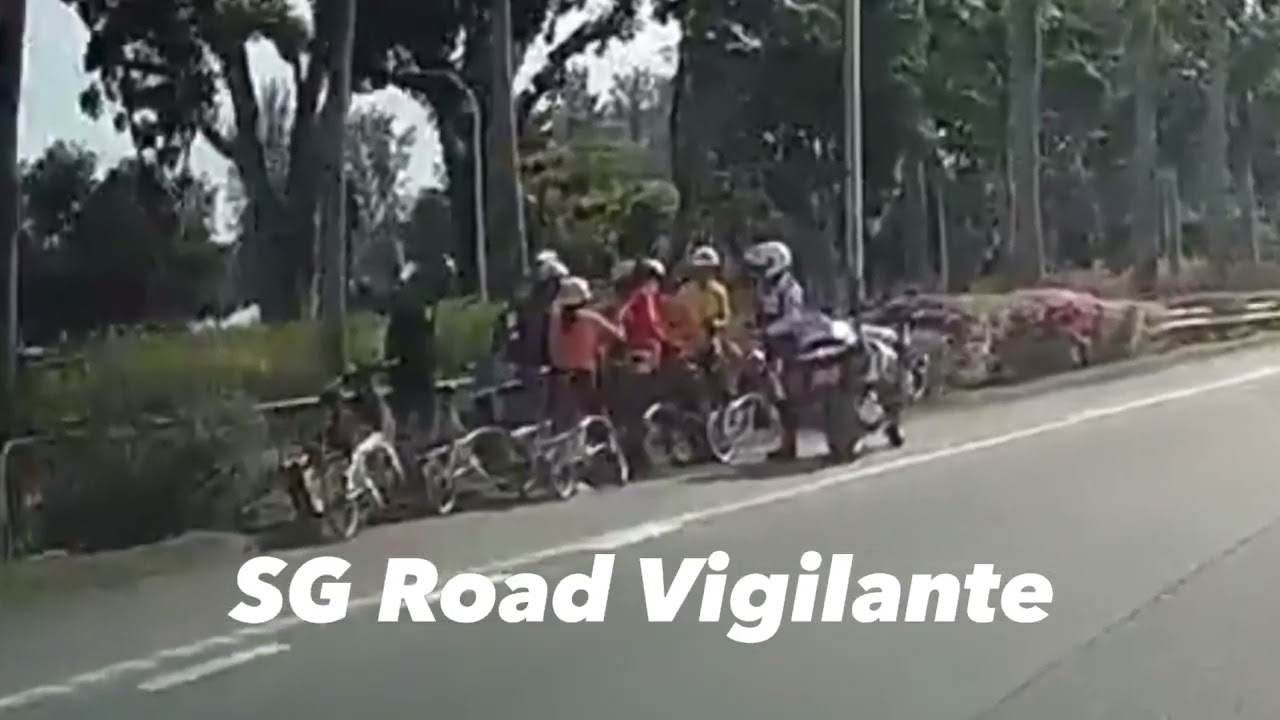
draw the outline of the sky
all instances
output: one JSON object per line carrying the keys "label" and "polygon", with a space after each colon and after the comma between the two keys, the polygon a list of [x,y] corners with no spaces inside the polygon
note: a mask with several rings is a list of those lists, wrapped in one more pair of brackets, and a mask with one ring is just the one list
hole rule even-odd
{"label": "sky", "polygon": [[[26,64],[19,125],[19,156],[24,159],[36,158],[49,145],[59,139],[79,143],[98,154],[103,164],[108,166],[132,152],[128,136],[116,133],[108,116],[94,122],[78,110],[78,95],[91,81],[83,69],[82,54],[89,35],[77,16],[61,0],[28,0]],[[605,90],[615,74],[640,65],[666,74],[673,71],[671,55],[663,51],[676,43],[680,34],[676,26],[648,23],[633,42],[612,44],[602,56],[589,55],[581,61],[589,71],[593,89]],[[354,104],[374,103],[390,109],[403,122],[418,128],[418,140],[410,166],[411,183],[416,186],[439,184],[441,150],[427,110],[398,91],[388,90],[355,99]],[[288,78],[285,66],[269,45],[259,44],[250,48],[250,62],[258,85],[274,77]],[[192,151],[193,168],[220,184],[228,175],[228,164],[201,141]],[[532,47],[515,79],[520,88],[542,63],[546,47]],[[568,17],[560,27],[561,37],[568,33],[606,0],[592,0],[584,13]]]}

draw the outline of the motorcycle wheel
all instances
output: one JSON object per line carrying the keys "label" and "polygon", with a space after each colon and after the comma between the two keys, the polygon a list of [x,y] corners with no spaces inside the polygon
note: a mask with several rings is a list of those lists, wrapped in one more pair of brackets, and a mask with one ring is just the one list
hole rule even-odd
{"label": "motorcycle wheel", "polygon": [[452,514],[456,508],[458,499],[458,490],[456,484],[446,471],[445,463],[438,458],[426,459],[421,465],[420,470],[424,491],[425,503],[429,513],[439,516],[446,516]]}
{"label": "motorcycle wheel", "polygon": [[858,411],[858,404],[855,400],[855,393],[851,387],[855,371],[852,361],[844,363],[843,372],[844,376],[837,391],[826,394],[822,401],[823,427],[828,446],[828,455],[833,462],[840,463],[851,462],[856,458],[864,431],[864,427]]}
{"label": "motorcycle wheel", "polygon": [[905,439],[899,424],[895,422],[887,425],[885,429],[885,435],[890,445],[894,448],[901,448],[905,443]]}

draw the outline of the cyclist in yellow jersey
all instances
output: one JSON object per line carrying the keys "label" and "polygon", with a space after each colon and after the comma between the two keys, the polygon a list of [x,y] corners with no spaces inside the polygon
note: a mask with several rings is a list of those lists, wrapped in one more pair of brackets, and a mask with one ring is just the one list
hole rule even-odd
{"label": "cyclist in yellow jersey", "polygon": [[709,246],[700,246],[693,250],[689,257],[691,276],[678,290],[674,298],[688,326],[683,333],[687,350],[697,358],[717,394],[724,393],[724,384],[720,375],[722,356],[721,335],[731,320],[731,310],[729,295],[725,285],[715,277],[720,267],[720,257],[717,251]]}

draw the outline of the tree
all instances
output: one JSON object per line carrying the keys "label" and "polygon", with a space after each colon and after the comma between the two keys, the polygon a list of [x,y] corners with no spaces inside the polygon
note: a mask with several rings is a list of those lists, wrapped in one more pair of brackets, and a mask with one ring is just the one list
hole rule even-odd
{"label": "tree", "polygon": [[1134,281],[1136,290],[1145,295],[1154,292],[1157,278],[1159,250],[1158,243],[1158,191],[1157,178],[1158,140],[1158,86],[1156,82],[1158,21],[1156,0],[1130,0],[1128,11],[1130,16],[1133,77],[1132,90],[1134,101],[1134,140],[1132,193],[1134,198],[1131,227],[1132,254],[1135,265]]}
{"label": "tree", "polygon": [[1007,0],[1010,50],[1010,103],[1013,230],[1010,237],[1010,277],[1016,284],[1029,285],[1039,281],[1044,268],[1044,248],[1040,194],[1041,172],[1040,140],[1041,118],[1041,74],[1043,65],[1041,16],[1043,0]]}
{"label": "tree", "polygon": [[[18,249],[17,233],[19,224],[17,163],[19,104],[22,88],[25,33],[26,0],[11,0],[0,6],[0,406],[11,408],[15,406],[16,356],[18,337],[16,302],[17,295],[16,278],[12,270],[17,261]],[[0,416],[0,432],[7,432],[11,418]]]}
{"label": "tree", "polygon": [[1230,178],[1228,166],[1229,142],[1227,119],[1229,69],[1229,17],[1224,3],[1209,1],[1207,18],[1209,41],[1208,65],[1210,78],[1205,100],[1208,110],[1204,132],[1207,139],[1207,180],[1206,185],[1209,255],[1214,272],[1220,282],[1225,282],[1230,251],[1230,235],[1228,201]]}
{"label": "tree", "polygon": [[[457,228],[458,221],[454,216],[450,206],[448,193],[438,188],[426,187],[419,190],[400,229],[400,238],[407,258],[430,265],[446,254],[465,256],[458,244],[460,237]],[[475,288],[474,267],[461,263],[462,281],[464,286]]]}
{"label": "tree", "polygon": [[[384,263],[393,259],[385,253],[394,251],[396,236],[407,209],[406,186],[413,147],[418,139],[412,127],[400,127],[393,114],[377,106],[367,105],[353,110],[347,121],[344,165],[353,214],[348,223],[352,231],[352,266],[358,271],[380,272]],[[259,93],[260,116],[259,131],[269,181],[281,194],[286,191],[291,152],[289,134],[293,119],[293,106],[288,84],[269,81]],[[271,250],[262,246],[268,240],[253,232],[251,204],[237,168],[231,167],[228,180],[228,203],[232,212],[239,220],[238,270],[244,281],[240,294],[257,302],[277,280],[271,275],[271,263],[262,259]]]}
{"label": "tree", "polygon": [[212,191],[199,180],[187,176],[176,181],[160,176],[149,166],[131,159],[124,161],[98,179],[97,157],[82,147],[57,142],[23,170],[22,193],[25,208],[22,276],[23,326],[30,341],[51,343],[64,334],[76,336],[113,325],[183,322],[214,306],[224,268],[224,250],[211,241]]}
{"label": "tree", "polygon": [[650,173],[643,148],[629,141],[585,135],[562,144],[549,140],[525,158],[523,166],[524,184],[531,198],[531,230],[540,245],[558,248],[572,258],[575,266],[604,274],[619,256],[646,253],[659,233],[669,232],[678,198],[671,183]]}
{"label": "tree", "polygon": [[352,266],[359,271],[385,275],[394,272],[400,253],[401,232],[411,204],[408,195],[408,171],[417,135],[412,127],[401,127],[393,115],[375,106],[355,110],[348,119],[345,170],[356,216],[353,220]]}
{"label": "tree", "polygon": [[[320,102],[331,82],[332,56],[342,29],[340,5],[314,0],[308,4],[312,18],[299,16],[289,0],[132,0],[127,3],[102,3],[95,0],[62,0],[75,9],[91,34],[84,62],[96,81],[82,96],[82,109],[95,116],[110,106],[118,128],[129,131],[136,146],[150,162],[169,170],[175,168],[195,137],[200,136],[236,167],[250,201],[250,224],[265,250],[260,260],[269,267],[275,283],[260,300],[264,320],[298,318],[308,304],[315,272],[316,223],[325,144],[319,136]],[[289,162],[284,193],[272,184],[260,126],[262,111],[253,83],[246,45],[257,38],[269,41],[292,70],[293,121],[289,133]],[[222,123],[218,98],[229,98],[231,121]]]}
{"label": "tree", "polygon": [[[490,3],[425,3],[418,0],[367,0],[361,3],[357,45],[356,74],[371,90],[391,83],[432,108],[438,122],[452,208],[460,218],[473,216],[471,137],[472,117],[464,94],[445,78],[416,76],[416,71],[447,69],[455,72],[480,97],[482,121],[487,125],[494,114],[488,105],[492,88]],[[511,32],[517,68],[536,39],[550,40],[545,64],[534,73],[527,87],[514,99],[516,135],[520,136],[541,99],[564,83],[573,60],[582,54],[633,35],[643,4],[642,0],[608,0],[603,3],[590,3],[586,0],[511,0]],[[512,280],[519,247],[491,246],[495,278]],[[589,17],[561,37],[561,19],[586,11]],[[487,234],[490,242],[509,235],[510,227],[490,227]],[[464,228],[466,248],[475,247],[470,226]],[[508,177],[498,185],[509,186],[514,179]],[[486,162],[486,167],[502,167],[502,163]]]}

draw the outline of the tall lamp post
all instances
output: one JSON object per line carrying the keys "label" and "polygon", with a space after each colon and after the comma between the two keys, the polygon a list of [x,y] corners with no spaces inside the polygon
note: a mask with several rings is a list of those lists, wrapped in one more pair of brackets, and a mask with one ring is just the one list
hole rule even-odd
{"label": "tall lamp post", "polygon": [[843,25],[844,77],[843,89],[844,99],[844,196],[845,214],[844,235],[845,255],[852,281],[850,303],[856,309],[866,300],[865,244],[863,216],[863,169],[862,108],[860,0],[845,0]]}
{"label": "tall lamp post", "polygon": [[472,117],[470,142],[473,165],[473,220],[475,243],[476,265],[480,298],[487,303],[490,297],[488,275],[488,245],[485,223],[485,184],[483,118],[482,109],[474,89],[454,70],[443,68],[397,73],[396,82],[403,85],[420,86],[423,79],[435,77],[446,79],[466,97],[469,112]]}

